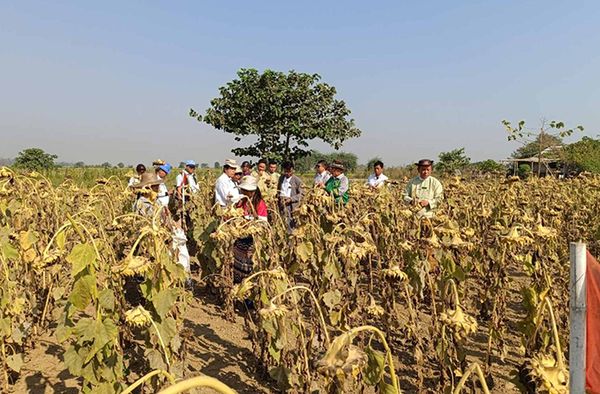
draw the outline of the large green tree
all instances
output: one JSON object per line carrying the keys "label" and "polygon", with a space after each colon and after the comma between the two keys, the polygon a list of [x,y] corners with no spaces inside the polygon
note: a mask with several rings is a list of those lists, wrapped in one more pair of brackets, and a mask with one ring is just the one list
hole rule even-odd
{"label": "large green tree", "polygon": [[55,160],[59,157],[56,155],[47,153],[43,150],[39,148],[29,148],[20,152],[16,158],[14,164],[15,167],[38,171],[52,169],[55,165]]}
{"label": "large green tree", "polygon": [[470,158],[466,156],[465,152],[465,148],[458,148],[448,152],[442,152],[438,155],[439,161],[435,165],[437,171],[449,173],[453,173],[458,170],[461,170],[470,164]]}
{"label": "large green tree", "polygon": [[253,142],[249,145],[231,150],[237,156],[263,157],[276,160],[294,160],[310,154],[309,142],[313,140],[322,140],[338,150],[347,139],[360,136],[361,132],[354,124],[354,120],[349,118],[350,112],[344,101],[335,98],[336,91],[334,87],[320,81],[321,77],[317,74],[309,74],[292,71],[286,73],[269,70],[260,73],[254,69],[242,69],[237,73],[238,77],[220,88],[220,96],[211,100],[211,105],[203,117],[192,109],[190,115],[211,125],[217,129],[234,135],[236,142],[247,136]]}
{"label": "large green tree", "polygon": [[474,163],[473,162],[472,167],[479,171],[483,173],[501,173],[506,171],[506,166],[499,163],[492,159],[488,159],[483,161]]}
{"label": "large green tree", "polygon": [[583,137],[580,141],[567,145],[564,149],[564,157],[567,164],[572,168],[576,170],[588,171],[594,173],[600,173],[600,140],[588,137]]}

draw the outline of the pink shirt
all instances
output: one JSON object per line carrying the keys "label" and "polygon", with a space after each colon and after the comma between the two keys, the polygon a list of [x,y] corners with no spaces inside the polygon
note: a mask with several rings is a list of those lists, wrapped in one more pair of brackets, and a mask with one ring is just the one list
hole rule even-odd
{"label": "pink shirt", "polygon": [[[260,200],[256,208],[256,215],[257,213],[259,219],[262,220],[267,220],[268,215],[268,211],[267,206],[264,200]],[[249,200],[245,199],[238,204],[238,208],[243,208],[245,217],[246,216],[250,216],[252,215],[252,211],[249,205]]]}

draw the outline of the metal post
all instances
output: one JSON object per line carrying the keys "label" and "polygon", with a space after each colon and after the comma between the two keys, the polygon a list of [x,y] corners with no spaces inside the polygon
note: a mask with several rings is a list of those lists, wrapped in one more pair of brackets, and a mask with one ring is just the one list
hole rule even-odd
{"label": "metal post", "polygon": [[581,242],[570,242],[570,330],[569,363],[570,378],[569,381],[571,393],[585,393],[585,386],[586,336],[586,268],[587,264],[586,245]]}

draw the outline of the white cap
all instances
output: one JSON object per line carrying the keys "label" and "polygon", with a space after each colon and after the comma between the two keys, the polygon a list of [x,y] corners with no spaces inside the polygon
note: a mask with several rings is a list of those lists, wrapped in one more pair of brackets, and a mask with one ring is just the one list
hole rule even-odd
{"label": "white cap", "polygon": [[255,177],[251,176],[243,176],[241,180],[239,187],[241,189],[248,191],[255,191],[257,188],[257,180]]}

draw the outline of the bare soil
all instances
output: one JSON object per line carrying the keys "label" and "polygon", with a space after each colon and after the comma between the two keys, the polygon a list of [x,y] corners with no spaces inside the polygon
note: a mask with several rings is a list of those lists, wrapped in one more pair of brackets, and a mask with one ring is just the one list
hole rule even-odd
{"label": "bare soil", "polygon": [[[256,356],[252,350],[249,334],[245,329],[243,316],[237,315],[234,322],[225,319],[217,303],[205,291],[197,291],[196,296],[187,310],[184,325],[192,334],[188,341],[185,364],[185,377],[207,375],[218,379],[240,393],[269,393],[278,392],[276,386],[260,370]],[[12,390],[16,393],[61,393],[74,394],[79,392],[79,382],[63,367],[62,348],[57,342],[51,330],[38,339],[35,347],[27,354],[24,367]],[[510,286],[515,288],[511,293],[509,302],[508,331],[507,344],[510,350],[504,361],[494,357],[492,393],[516,393],[520,391],[514,383],[515,374],[524,358],[516,352],[519,346],[519,337],[515,323],[522,319],[521,297],[517,291],[521,281],[518,277]],[[396,365],[403,393],[418,393],[412,353],[404,347],[392,345],[396,352]],[[487,351],[487,328],[481,325],[478,333],[473,339],[475,346],[471,345],[467,360],[484,364]],[[432,369],[429,377],[425,379],[422,392],[435,393],[434,387],[439,372]],[[197,390],[198,393],[213,392]]]}

